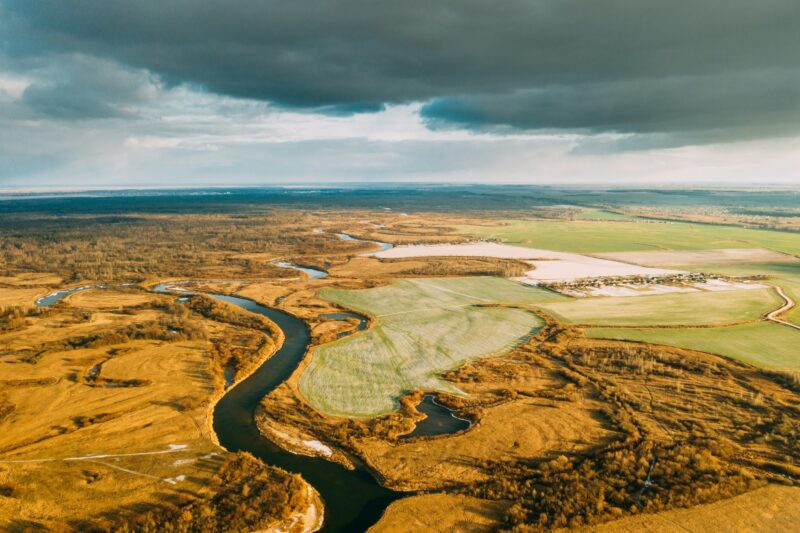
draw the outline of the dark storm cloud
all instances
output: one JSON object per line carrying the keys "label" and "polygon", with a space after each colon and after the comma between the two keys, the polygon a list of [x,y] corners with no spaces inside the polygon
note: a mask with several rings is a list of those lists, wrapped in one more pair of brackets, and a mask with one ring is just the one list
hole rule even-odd
{"label": "dark storm cloud", "polygon": [[272,101],[284,105],[344,112],[375,110],[388,103],[434,100],[424,111],[428,118],[482,127],[503,124],[521,128],[553,128],[650,132],[718,131],[730,127],[747,131],[783,131],[797,128],[800,6],[798,0],[608,0],[402,0],[231,0],[226,2],[185,0],[0,0],[12,18],[18,40],[6,44],[10,54],[73,52],[102,56],[156,72],[169,83],[194,83],[221,94]]}
{"label": "dark storm cloud", "polygon": [[128,70],[106,61],[84,56],[59,56],[57,61],[36,71],[39,79],[27,87],[22,94],[22,102],[37,115],[61,119],[72,119],[121,118],[135,116],[137,106],[145,104],[154,96],[156,87],[155,82],[141,72]]}
{"label": "dark storm cloud", "polygon": [[731,73],[703,76],[679,77],[572,85],[560,85],[517,91],[507,94],[473,95],[435,100],[422,109],[422,114],[432,125],[456,123],[467,127],[491,124],[523,128],[534,126],[539,128],[643,133],[678,132],[686,136],[697,136],[698,132],[714,129],[717,136],[745,137],[788,133],[800,123],[800,70],[765,70],[756,75],[749,73]]}

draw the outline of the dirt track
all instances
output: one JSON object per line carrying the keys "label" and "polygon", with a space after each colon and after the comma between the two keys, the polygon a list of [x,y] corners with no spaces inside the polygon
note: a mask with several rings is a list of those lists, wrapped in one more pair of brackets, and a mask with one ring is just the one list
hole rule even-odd
{"label": "dirt track", "polygon": [[776,292],[784,299],[785,303],[782,307],[769,313],[766,317],[766,319],[792,328],[800,330],[800,326],[778,318],[780,315],[794,308],[796,304],[779,286],[774,286]]}

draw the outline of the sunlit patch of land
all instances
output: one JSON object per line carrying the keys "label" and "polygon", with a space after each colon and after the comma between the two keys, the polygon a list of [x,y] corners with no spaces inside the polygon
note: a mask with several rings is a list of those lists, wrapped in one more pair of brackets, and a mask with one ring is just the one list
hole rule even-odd
{"label": "sunlit patch of land", "polygon": [[736,497],[688,509],[677,509],[649,515],[641,515],[581,529],[582,532],[610,533],[631,533],[645,531],[658,531],[668,533],[679,533],[690,531],[701,533],[732,533],[764,531],[790,531],[795,529],[800,517],[800,507],[796,504],[800,496],[800,487],[768,486]]}
{"label": "sunlit patch of land", "polygon": [[440,379],[438,375],[476,357],[484,357],[508,350],[536,331],[541,324],[540,319],[528,311],[492,305],[542,301],[557,298],[546,291],[516,286],[511,282],[489,278],[463,278],[451,280],[424,279],[399,281],[387,287],[358,291],[324,291],[322,296],[342,306],[363,312],[375,318],[375,324],[367,331],[343,340],[321,346],[314,351],[310,364],[300,380],[300,390],[312,404],[326,413],[355,416],[373,416],[395,410],[402,395],[415,389],[442,390],[458,394],[458,390]]}
{"label": "sunlit patch of land", "polygon": [[686,325],[695,326],[757,321],[769,312],[780,307],[783,301],[773,289],[757,289],[714,292],[697,292],[616,298],[612,297],[603,297],[550,303],[540,306],[558,319],[567,323],[593,325],[620,325],[633,326],[656,325]]}
{"label": "sunlit patch of land", "polygon": [[441,494],[435,494],[411,496],[393,503],[387,510],[386,514],[376,525],[369,529],[369,533],[416,533],[420,531],[457,531],[465,533],[488,533],[495,530],[497,523],[501,520],[508,503],[500,501],[492,501],[461,495]]}
{"label": "sunlit patch of land", "polygon": [[587,333],[592,337],[626,340],[673,346],[722,355],[764,368],[800,371],[800,331],[786,326],[769,323],[758,323],[712,328],[655,328],[647,329],[627,328],[623,329],[605,328],[590,328]]}
{"label": "sunlit patch of land", "polygon": [[795,233],[789,232],[744,228],[718,225],[695,224],[680,222],[639,220],[635,221],[594,221],[512,220],[491,225],[475,226],[466,225],[457,227],[459,232],[481,238],[498,240],[514,245],[577,253],[596,253],[671,250],[707,250],[733,248],[763,248],[790,254],[800,254],[800,241]]}
{"label": "sunlit patch of land", "polygon": [[[12,232],[4,238],[0,299],[0,518],[3,525],[24,528],[254,530],[277,526],[313,530],[318,521],[299,522],[297,517],[319,509],[307,484],[250,456],[226,453],[214,444],[208,425],[211,406],[229,380],[240,380],[272,354],[283,337],[268,320],[199,295],[182,302],[144,290],[165,279],[217,280],[187,284],[192,290],[236,294],[279,308],[307,321],[312,347],[292,376],[262,400],[257,421],[264,435],[287,449],[346,464],[366,464],[383,484],[402,491],[433,490],[394,502],[373,530],[379,531],[595,528],[626,530],[679,528],[706,531],[724,523],[734,529],[790,529],[796,520],[798,390],[800,331],[766,318],[785,303],[773,286],[797,302],[800,293],[800,238],[794,233],[707,224],[718,221],[784,225],[788,219],[724,209],[642,208],[598,202],[597,207],[535,205],[529,197],[521,209],[468,210],[483,201],[475,194],[471,203],[445,208],[449,199],[405,199],[402,208],[337,206],[328,209],[242,205],[221,211],[204,205],[176,215],[150,212],[76,216],[20,213],[1,216]],[[627,287],[602,265],[707,273],[738,290],[685,292],[627,298],[607,296],[577,298],[515,283],[544,252],[578,254],[590,284],[611,295]],[[417,254],[413,257],[361,255],[377,249],[368,242],[340,239],[336,233],[403,246],[442,245],[451,252],[467,241],[496,238],[526,253],[500,257]],[[426,419],[417,407],[425,392],[469,425],[454,434],[409,437]],[[113,286],[74,293],[52,308],[35,308],[35,299],[58,289],[95,284]],[[320,280],[276,266],[281,261],[326,272]],[[786,308],[778,318],[800,324],[798,308]],[[540,275],[560,262],[552,257],[536,264]],[[636,215],[682,218],[681,222],[642,219]]]}
{"label": "sunlit patch of land", "polygon": [[[227,453],[214,444],[208,420],[210,404],[222,390],[222,379],[209,342],[218,335],[234,340],[242,334],[236,328],[175,307],[168,298],[132,288],[121,290],[89,290],[71,295],[53,309],[40,309],[0,334],[0,344],[3,348],[0,392],[0,525],[11,530],[36,528],[112,530],[127,522],[157,528],[180,523],[188,509],[200,509],[206,500],[226,488],[215,481],[221,471],[243,468],[245,463],[226,463]],[[277,487],[284,481],[279,473],[265,471],[260,474]],[[278,520],[280,513],[267,519],[265,523]]]}

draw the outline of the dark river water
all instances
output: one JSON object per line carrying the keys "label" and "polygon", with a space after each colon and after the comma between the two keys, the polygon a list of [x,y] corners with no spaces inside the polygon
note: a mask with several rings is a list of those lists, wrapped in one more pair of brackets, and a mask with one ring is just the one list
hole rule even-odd
{"label": "dark river water", "polygon": [[469,428],[472,423],[468,420],[456,416],[450,409],[436,402],[433,395],[425,395],[422,400],[417,406],[417,410],[427,415],[427,418],[417,423],[414,431],[401,437],[404,439],[421,436],[435,436],[455,433]]}
{"label": "dark river water", "polygon": [[402,495],[382,487],[368,471],[362,469],[350,470],[324,459],[293,454],[283,450],[262,436],[255,423],[254,414],[261,399],[289,377],[302,359],[310,341],[310,332],[304,322],[288,314],[242,298],[220,295],[212,295],[218,299],[231,303],[251,312],[265,316],[274,322],[283,330],[285,337],[283,346],[255,372],[227,392],[216,405],[213,420],[214,429],[222,446],[229,451],[248,451],[265,462],[300,474],[320,493],[325,505],[324,531],[337,532],[351,532],[364,531],[378,520],[389,503]]}
{"label": "dark river water", "polygon": [[[248,377],[236,385],[228,389],[216,405],[213,416],[213,427],[221,446],[230,451],[247,451],[267,463],[301,475],[318,491],[325,503],[323,532],[362,532],[377,522],[389,504],[404,495],[380,485],[370,472],[360,467],[350,470],[328,460],[289,453],[262,436],[255,422],[255,413],[261,399],[287,379],[304,357],[310,342],[310,332],[305,322],[291,315],[244,298],[218,294],[208,295],[270,319],[284,332],[285,340],[279,350]],[[455,417],[445,408],[434,402],[432,397],[426,396],[418,408],[429,416],[408,436],[435,435],[454,432],[469,426],[469,422]],[[38,306],[51,306],[69,294],[94,287],[86,286],[52,293],[35,301]],[[364,330],[368,323],[366,317],[353,313],[344,312],[331,314],[325,318],[336,320],[355,318],[359,320],[358,330]],[[154,291],[180,294],[179,301],[185,301],[192,293],[188,291],[175,292],[179,281],[153,287]],[[287,267],[305,271],[312,278],[324,277],[327,273],[286,264]],[[391,244],[379,243],[382,249],[389,249]],[[355,239],[342,233],[342,239]]]}
{"label": "dark river water", "polygon": [[[287,452],[262,436],[255,422],[255,413],[261,399],[289,377],[303,358],[310,342],[310,332],[305,322],[291,315],[244,298],[217,294],[208,294],[216,299],[233,304],[243,309],[270,318],[284,333],[285,338],[282,347],[247,378],[227,391],[214,408],[213,427],[221,446],[230,451],[247,451],[267,463],[301,475],[318,491],[324,501],[325,513],[322,532],[364,532],[380,518],[388,504],[403,494],[382,487],[370,473],[361,467],[351,470],[321,458],[304,456]],[[170,285],[160,284],[153,289],[158,292],[170,292]]]}
{"label": "dark river water", "polygon": [[[318,491],[324,502],[324,520],[321,532],[364,532],[379,519],[388,505],[404,495],[381,486],[367,469],[359,468],[349,470],[338,464],[319,458],[293,454],[285,451],[262,436],[255,422],[255,413],[260,400],[289,377],[303,358],[310,342],[310,332],[305,322],[291,315],[244,298],[217,294],[208,294],[216,299],[230,303],[250,312],[265,316],[278,325],[284,333],[285,339],[279,350],[248,377],[228,390],[215,406],[213,417],[213,427],[221,446],[230,452],[247,451],[267,463],[301,475]],[[51,306],[72,292],[94,288],[88,286],[51,293],[35,302],[40,306]],[[179,299],[186,299],[191,291],[176,291],[176,282],[154,286],[155,292],[183,294]],[[363,329],[366,324],[364,317],[351,313],[338,313],[332,319],[357,318],[362,321],[357,329]]]}

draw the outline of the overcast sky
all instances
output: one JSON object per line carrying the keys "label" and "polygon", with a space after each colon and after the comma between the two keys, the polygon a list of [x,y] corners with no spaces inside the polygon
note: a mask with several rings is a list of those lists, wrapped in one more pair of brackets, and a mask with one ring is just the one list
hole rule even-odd
{"label": "overcast sky", "polygon": [[424,181],[522,183],[620,182],[643,184],[733,182],[747,184],[800,183],[800,2],[793,0],[224,0],[0,0],[0,187],[169,186],[361,181]]}

